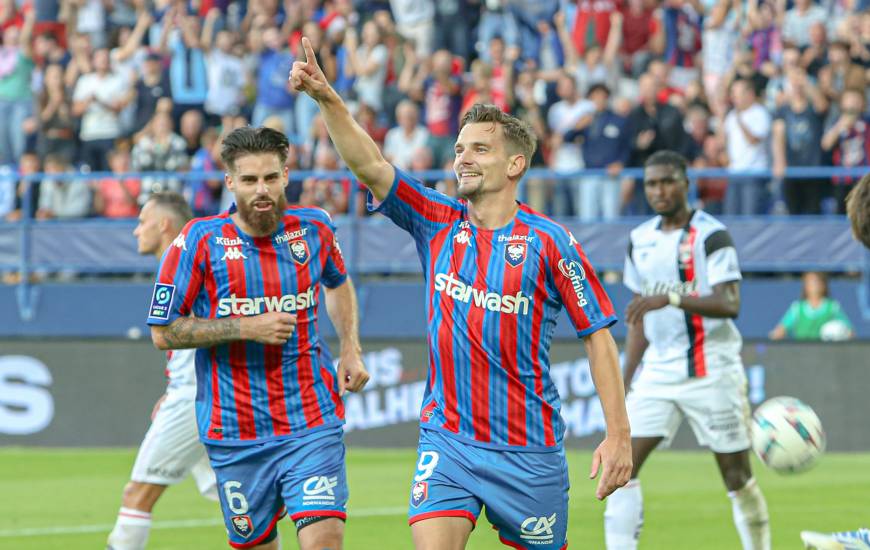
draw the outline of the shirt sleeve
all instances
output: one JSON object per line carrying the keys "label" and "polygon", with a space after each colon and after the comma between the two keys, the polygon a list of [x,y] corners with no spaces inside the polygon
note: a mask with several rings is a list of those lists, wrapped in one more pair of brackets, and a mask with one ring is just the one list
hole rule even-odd
{"label": "shirt sleeve", "polygon": [[742,275],[740,269],[736,250],[730,235],[727,230],[721,229],[710,234],[704,242],[708,282],[711,287],[721,283],[742,280]]}
{"label": "shirt sleeve", "polygon": [[635,294],[642,294],[642,280],[638,271],[634,263],[632,252],[633,252],[633,243],[629,238],[629,245],[627,250],[623,275],[623,282],[625,286]]}
{"label": "shirt sleeve", "polygon": [[180,317],[189,315],[203,284],[207,251],[207,234],[204,238],[202,228],[196,224],[197,220],[191,220],[184,228],[163,255],[151,299],[147,320],[148,325],[169,325]]}
{"label": "shirt sleeve", "polygon": [[789,307],[783,316],[779,323],[785,328],[787,333],[791,336],[794,328],[800,306],[800,302],[794,301]]}
{"label": "shirt sleeve", "polygon": [[370,191],[367,195],[367,204],[369,211],[383,214],[401,228],[409,232],[418,241],[427,241],[436,233],[460,217],[462,212],[462,203],[439,192],[426,187],[420,182],[398,168],[394,167],[395,173],[394,182],[386,198],[379,205]]}
{"label": "shirt sleeve", "polygon": [[745,114],[738,115],[749,131],[756,139],[764,139],[770,134],[771,128],[771,118],[769,114],[764,108],[759,105],[757,109],[748,110]]}
{"label": "shirt sleeve", "polygon": [[578,337],[583,338],[601,329],[612,326],[617,320],[610,298],[601,285],[593,268],[579,244],[570,232],[560,227],[555,235],[551,235],[550,245],[547,250],[547,261],[549,280],[558,297],[565,307],[568,315],[577,332]]}
{"label": "shirt sleeve", "polygon": [[321,280],[325,287],[330,288],[336,288],[344,283],[348,277],[344,260],[338,240],[335,227],[330,220],[328,223],[329,230],[329,234],[324,236],[324,241],[323,246],[327,247],[327,254],[324,266],[322,271]]}

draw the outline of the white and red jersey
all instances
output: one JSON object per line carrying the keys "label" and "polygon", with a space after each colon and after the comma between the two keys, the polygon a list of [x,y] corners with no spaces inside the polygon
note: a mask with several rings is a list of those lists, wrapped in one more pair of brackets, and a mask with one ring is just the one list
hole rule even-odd
{"label": "white and red jersey", "polygon": [[[712,294],[714,286],[721,283],[742,280],[736,250],[725,226],[706,212],[694,210],[687,225],[679,230],[663,231],[661,216],[656,217],[638,226],[631,232],[624,273],[624,283],[634,293],[646,296],[664,294],[673,291],[685,296],[704,296]],[[643,358],[642,370],[645,381],[678,382],[689,378],[706,376],[718,370],[740,367],[741,336],[731,319],[702,317],[671,306],[648,312],[644,318],[644,332],[649,344]]]}
{"label": "white and red jersey", "polygon": [[167,391],[189,393],[191,398],[195,398],[196,387],[195,364],[195,357],[196,349],[182,349],[178,350],[172,350],[167,352],[167,363],[165,371],[168,382]]}

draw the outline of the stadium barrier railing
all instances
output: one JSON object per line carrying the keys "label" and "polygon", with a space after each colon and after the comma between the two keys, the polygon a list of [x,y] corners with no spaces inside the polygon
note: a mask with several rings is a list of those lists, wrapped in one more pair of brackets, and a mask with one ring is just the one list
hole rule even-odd
{"label": "stadium barrier railing", "polygon": [[[25,185],[21,203],[22,218],[14,222],[0,221],[0,229],[12,229],[18,231],[17,285],[18,305],[24,319],[32,317],[33,299],[30,273],[47,267],[33,261],[32,235],[35,224],[56,224],[61,226],[72,221],[37,221],[30,215],[37,200],[33,185]],[[0,185],[11,187],[13,196],[19,182],[31,183],[49,179],[85,184],[95,180],[136,178],[154,181],[173,180],[183,182],[209,180],[223,180],[225,172],[135,172],[125,173],[74,171],[62,174],[43,174],[19,175],[9,170],[0,171]],[[336,171],[290,171],[290,182],[301,182],[309,178],[337,181],[350,180],[348,202],[350,213],[339,217],[338,223],[350,227],[344,239],[354,261],[359,258],[361,228],[370,221],[359,215],[355,207],[361,190],[352,174],[348,170]],[[719,169],[689,169],[691,199],[697,199],[698,180],[726,180],[731,184],[743,185],[751,181],[768,181],[774,204],[781,203],[781,182],[768,170],[738,171]],[[827,179],[845,181],[858,179],[870,171],[870,166],[852,168],[830,167],[789,167],[783,177],[798,180],[810,180]],[[582,182],[584,177],[609,175],[605,169],[594,170],[556,171],[547,169],[533,168],[528,171],[520,185],[519,196],[525,197],[528,182],[538,180]],[[861,266],[866,283],[863,302],[864,311],[870,318],[870,253],[862,260],[855,260]],[[422,181],[429,182],[456,179],[452,171],[430,170],[411,174]],[[622,179],[642,180],[643,170],[639,168],[626,168],[617,176]],[[97,273],[129,273],[143,270],[125,268],[115,269],[102,267]],[[805,222],[817,221],[822,222],[830,216],[801,216]],[[758,219],[783,220],[797,217],[776,215],[764,216]],[[853,270],[855,263],[849,263],[830,267],[840,270]],[[98,218],[86,218],[87,223],[108,224],[113,222]],[[360,272],[360,265],[352,263],[349,267],[352,273]],[[823,269],[827,266],[803,264],[802,268]],[[772,263],[770,271],[788,271]],[[637,218],[625,218],[622,223],[637,223]],[[390,266],[385,265],[384,269],[389,272]]]}

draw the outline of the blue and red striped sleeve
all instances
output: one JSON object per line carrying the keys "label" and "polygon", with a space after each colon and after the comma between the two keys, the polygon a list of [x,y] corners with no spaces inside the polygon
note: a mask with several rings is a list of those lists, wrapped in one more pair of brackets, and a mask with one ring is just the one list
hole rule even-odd
{"label": "blue and red striped sleeve", "polygon": [[571,233],[560,226],[553,230],[542,234],[544,239],[549,282],[563,304],[580,338],[584,337],[600,329],[609,327],[618,321],[610,299],[600,282],[593,267],[580,246]]}
{"label": "blue and red striped sleeve", "polygon": [[204,267],[208,253],[207,238],[201,223],[191,219],[165,252],[161,261],[150,304],[147,321],[148,325],[169,325],[179,317],[186,316],[191,313],[193,305],[203,286]]}
{"label": "blue and red striped sleeve", "polygon": [[348,277],[343,256],[339,245],[335,226],[329,214],[323,211],[322,218],[317,224],[323,233],[321,237],[321,245],[325,250],[326,257],[323,266],[321,277],[321,282],[328,288],[336,288],[344,283]]}
{"label": "blue and red striped sleeve", "polygon": [[463,212],[463,204],[459,201],[435,190],[425,187],[422,183],[398,168],[395,168],[395,176],[390,192],[380,204],[369,191],[367,198],[367,204],[369,211],[383,214],[404,230],[408,231],[418,241],[427,241],[445,226],[456,220]]}

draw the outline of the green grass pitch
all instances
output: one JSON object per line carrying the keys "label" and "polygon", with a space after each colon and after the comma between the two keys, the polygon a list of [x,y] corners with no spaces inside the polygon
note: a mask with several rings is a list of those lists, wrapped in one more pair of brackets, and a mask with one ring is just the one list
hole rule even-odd
{"label": "green grass pitch", "polygon": [[[134,458],[134,450],[57,450],[0,448],[0,548],[14,550],[74,550],[103,548]],[[741,548],[731,518],[730,503],[716,471],[712,456],[703,452],[663,452],[655,453],[646,466],[642,478],[645,501],[645,523],[641,547],[648,549],[679,549],[732,550]],[[781,477],[754,463],[756,475],[767,498],[771,514],[774,550],[800,548],[798,534],[801,529],[824,530],[850,530],[870,523],[870,454],[827,454],[813,471],[793,477]],[[345,549],[411,549],[405,509],[415,457],[414,450],[376,450],[348,449],[348,471],[351,489]],[[217,549],[228,548],[217,505],[200,497],[189,480],[177,487],[170,488],[156,507],[149,548],[166,550]],[[575,549],[603,549],[602,517],[604,506],[593,498],[594,484],[586,479],[590,457],[589,451],[574,451],[569,456],[572,477],[569,546]],[[468,545],[469,550],[503,549],[483,516]],[[292,522],[280,522],[284,549],[296,548]]]}

